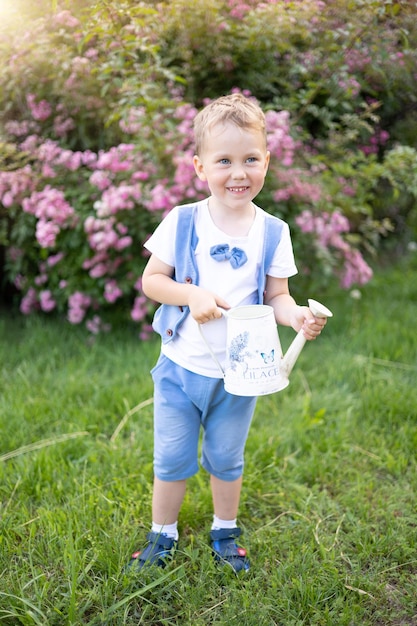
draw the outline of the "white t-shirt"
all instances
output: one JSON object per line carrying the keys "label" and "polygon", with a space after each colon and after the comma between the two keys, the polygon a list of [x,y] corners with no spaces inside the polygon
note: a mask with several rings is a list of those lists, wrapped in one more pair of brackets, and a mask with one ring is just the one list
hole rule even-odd
{"label": "white t-shirt", "polygon": [[[246,237],[233,237],[225,233],[214,224],[208,209],[208,200],[198,202],[195,214],[195,228],[199,240],[195,252],[199,275],[199,286],[217,294],[226,300],[231,307],[257,303],[258,283],[258,275],[262,258],[266,212],[257,206],[254,221]],[[178,330],[174,339],[162,346],[162,352],[170,359],[184,368],[201,375],[217,378],[222,378],[222,373],[210,353],[201,335],[199,324],[189,314]],[[154,255],[163,262],[173,267],[175,263],[175,239],[179,207],[175,207],[164,219],[144,245]],[[297,274],[288,224],[284,223],[281,238],[267,274],[273,277],[286,278]],[[221,365],[224,366],[226,355],[226,319],[224,317],[202,324],[201,330]],[[232,248],[236,246],[244,250],[247,256],[247,262],[235,270],[227,259],[220,262],[210,256],[210,248],[218,244],[227,244]]]}

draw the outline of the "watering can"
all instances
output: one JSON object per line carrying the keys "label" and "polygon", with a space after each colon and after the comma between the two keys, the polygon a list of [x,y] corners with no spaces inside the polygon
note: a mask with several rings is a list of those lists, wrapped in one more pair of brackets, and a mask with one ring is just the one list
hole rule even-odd
{"label": "watering can", "polygon": [[[221,371],[226,391],[234,395],[245,396],[257,396],[270,394],[280,391],[289,385],[289,376],[306,342],[302,329],[297,334],[284,356],[281,347],[273,308],[268,305],[245,305],[226,310],[222,309],[222,313],[227,319],[227,329],[226,364],[223,368],[205,337],[200,324],[200,331],[211,355]],[[331,311],[317,301],[308,299],[309,308],[315,317],[327,318],[333,315]]]}

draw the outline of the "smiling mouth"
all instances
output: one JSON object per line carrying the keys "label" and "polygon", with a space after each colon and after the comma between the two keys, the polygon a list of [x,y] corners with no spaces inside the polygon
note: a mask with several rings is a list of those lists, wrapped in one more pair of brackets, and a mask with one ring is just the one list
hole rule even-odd
{"label": "smiling mouth", "polygon": [[250,188],[246,186],[244,187],[230,187],[227,189],[231,192],[238,193],[242,193],[248,190]]}

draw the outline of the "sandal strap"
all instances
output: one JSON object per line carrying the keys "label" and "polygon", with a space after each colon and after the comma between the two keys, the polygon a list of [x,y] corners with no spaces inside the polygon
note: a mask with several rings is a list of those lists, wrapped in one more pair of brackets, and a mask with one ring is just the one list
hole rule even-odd
{"label": "sandal strap", "polygon": [[162,533],[158,533],[150,531],[146,537],[150,544],[156,547],[160,547],[166,550],[172,549],[176,543],[176,540],[171,537],[169,537]]}
{"label": "sandal strap", "polygon": [[242,532],[240,528],[237,527],[232,529],[226,529],[212,530],[210,533],[210,538],[214,541],[219,541],[229,539],[235,539],[239,538]]}

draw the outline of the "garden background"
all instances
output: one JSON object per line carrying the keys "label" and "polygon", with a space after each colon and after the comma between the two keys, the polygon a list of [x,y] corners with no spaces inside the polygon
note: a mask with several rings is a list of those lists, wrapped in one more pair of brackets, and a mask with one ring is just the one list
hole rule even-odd
{"label": "garden background", "polygon": [[[35,2],[3,0],[0,4],[0,294],[2,346],[1,416],[2,442],[0,619],[7,624],[316,624],[416,624],[413,536],[415,505],[415,334],[413,330],[417,227],[417,28],[415,3],[365,0],[303,1],[174,0],[170,2]],[[336,313],[319,342],[302,355],[299,371],[281,403],[260,402],[257,435],[250,446],[244,526],[259,530],[251,545],[262,565],[249,581],[227,580],[233,598],[209,563],[201,535],[209,505],[203,478],[197,478],[185,507],[183,562],[151,579],[129,582],[120,573],[138,526],[146,529],[151,481],[150,389],[149,370],[158,350],[149,330],[154,306],[141,292],[141,275],[146,259],[141,244],[174,204],[203,197],[207,191],[195,178],[192,166],[192,118],[207,100],[238,89],[258,100],[266,113],[272,167],[257,203],[290,223],[300,275],[291,281],[291,290],[301,303],[310,295],[327,303]]]}
{"label": "garden background", "polygon": [[302,297],[308,284],[318,290],[336,278],[344,289],[360,286],[371,279],[373,263],[404,250],[415,241],[417,180],[416,43],[415,2],[361,1],[248,2],[213,0],[159,2],[76,2],[60,6],[46,2],[14,5],[14,28],[2,25],[0,96],[1,123],[0,150],[0,230],[2,293],[27,315],[35,311],[61,313],[73,324],[85,324],[95,334],[117,321],[135,321],[143,338],[148,332],[152,306],[141,293],[141,273],[146,259],[141,245],[167,210],[177,203],[203,197],[208,192],[193,172],[192,118],[208,99],[236,89],[252,94],[265,107],[272,162],[266,186],[258,199],[260,206],[290,222],[302,280],[293,281],[296,295]]}

